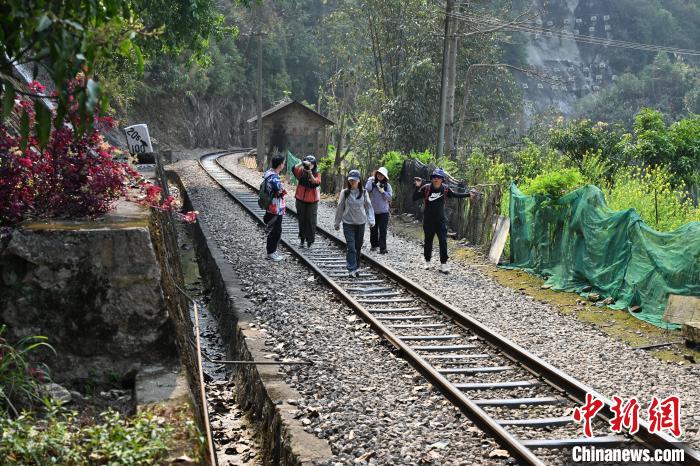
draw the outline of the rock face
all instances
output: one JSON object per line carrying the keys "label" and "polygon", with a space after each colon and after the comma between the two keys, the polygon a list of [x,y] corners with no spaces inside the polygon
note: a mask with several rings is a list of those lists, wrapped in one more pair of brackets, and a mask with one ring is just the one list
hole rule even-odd
{"label": "rock face", "polygon": [[98,221],[80,223],[66,222],[29,224],[17,229],[0,243],[0,321],[8,326],[8,335],[11,340],[29,335],[45,335],[58,354],[42,358],[49,366],[55,379],[91,378],[96,379],[125,374],[145,363],[175,358],[176,354],[173,332],[160,286],[161,271],[152,245],[148,227],[148,213],[128,204],[122,206],[113,214]]}
{"label": "rock face", "polygon": [[246,119],[255,114],[255,101],[245,98],[235,99],[198,98],[178,94],[145,97],[130,109],[125,125],[140,123],[148,124],[151,135],[160,150],[181,147],[191,148],[196,147],[219,147],[246,146],[249,142]]}
{"label": "rock face", "polygon": [[611,69],[607,48],[600,45],[587,45],[571,39],[579,35],[594,36],[602,40],[615,38],[616,31],[624,27],[622,18],[614,14],[609,2],[598,0],[556,0],[545,2],[541,0],[532,0],[532,8],[536,11],[541,11],[542,15],[532,19],[530,26],[534,28],[563,32],[563,37],[556,33],[543,32],[524,35],[527,63],[535,69],[540,77],[517,76],[523,91],[524,103],[524,111],[527,116],[544,112],[551,108],[568,117],[573,113],[575,101],[611,85],[616,78],[615,70]]}

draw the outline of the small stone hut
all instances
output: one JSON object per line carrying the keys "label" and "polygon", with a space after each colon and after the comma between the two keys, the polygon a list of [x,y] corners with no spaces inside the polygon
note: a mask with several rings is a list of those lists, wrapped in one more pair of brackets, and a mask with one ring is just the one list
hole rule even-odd
{"label": "small stone hut", "polygon": [[[274,153],[289,151],[300,158],[308,154],[312,154],[320,158],[327,156],[328,136],[328,126],[335,125],[333,121],[298,101],[289,99],[281,102],[262,113],[263,127],[263,144],[267,159]],[[251,146],[255,147],[257,143],[257,116],[246,121],[251,125]]]}

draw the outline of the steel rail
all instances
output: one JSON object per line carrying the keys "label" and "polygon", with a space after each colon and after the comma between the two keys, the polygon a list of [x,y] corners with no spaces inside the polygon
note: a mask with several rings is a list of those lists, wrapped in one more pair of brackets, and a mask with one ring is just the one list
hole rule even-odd
{"label": "steel rail", "polygon": [[208,402],[206,396],[206,391],[204,379],[200,331],[198,314],[199,314],[197,302],[183,290],[173,280],[173,285],[185,298],[191,302],[193,306],[194,322],[195,346],[196,359],[198,375],[198,388],[200,396],[202,400],[202,411],[208,454],[208,460],[211,466],[218,466],[218,457],[211,432],[211,425],[208,408]]}
{"label": "steel rail", "polygon": [[[603,402],[604,406],[597,417],[607,421],[613,417],[611,400],[516,344],[397,272],[362,252],[362,259],[390,279],[428,303],[435,310],[445,315],[459,325],[476,335],[499,351],[506,357],[563,395],[576,402],[584,403],[587,392]],[[478,403],[467,397],[431,365],[365,309],[363,305],[338,285],[336,281],[308,259],[295,245],[283,238],[282,242],[330,286],[378,333],[403,353],[406,359],[477,425],[491,435],[521,463],[536,465],[544,464],[533,452],[505,429],[479,407]],[[634,435],[627,434],[628,438],[649,448],[670,449],[683,449],[685,453],[685,464],[700,465],[700,453],[674,439],[667,434],[650,432],[648,423],[640,420],[638,432]],[[219,157],[238,152],[224,151],[202,156],[199,161],[205,172],[254,218],[261,223],[263,218],[228,189],[207,170],[203,163],[204,158],[216,155],[214,161],[220,169],[237,182],[256,192],[258,188],[226,168],[218,161]],[[345,241],[321,227],[316,228],[322,235],[340,247],[346,247]],[[288,211],[295,215],[295,210],[288,207]]]}

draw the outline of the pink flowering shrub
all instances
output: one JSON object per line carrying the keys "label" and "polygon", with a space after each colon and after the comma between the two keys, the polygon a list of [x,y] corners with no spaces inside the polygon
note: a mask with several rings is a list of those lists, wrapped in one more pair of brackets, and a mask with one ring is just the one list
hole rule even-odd
{"label": "pink flowering shrub", "polygon": [[[20,137],[12,135],[6,125],[0,123],[0,226],[9,226],[29,218],[60,218],[93,217],[109,211],[120,197],[131,197],[142,204],[162,210],[175,212],[184,221],[193,222],[197,218],[195,213],[180,214],[172,196],[161,202],[161,188],[143,180],[140,174],[126,163],[116,160],[119,151],[103,139],[102,132],[114,127],[114,121],[108,117],[96,117],[93,126],[77,138],[74,130],[78,125],[77,103],[67,113],[65,125],[52,129],[47,145],[42,149],[34,130],[35,115],[30,101],[22,99],[14,106],[17,113],[25,112],[29,115],[30,135],[26,147],[22,150]],[[43,86],[35,82],[30,87],[33,92],[44,92]],[[134,190],[139,194],[133,197]]]}

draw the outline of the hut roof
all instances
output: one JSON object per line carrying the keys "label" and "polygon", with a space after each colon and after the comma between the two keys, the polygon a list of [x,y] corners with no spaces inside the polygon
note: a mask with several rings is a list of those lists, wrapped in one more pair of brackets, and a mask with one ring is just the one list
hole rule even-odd
{"label": "hut roof", "polygon": [[[316,117],[321,120],[327,125],[335,125],[335,122],[334,122],[328,118],[296,100],[285,100],[268,109],[262,113],[262,118],[264,119],[269,116],[282,110],[290,106],[298,106],[304,110],[312,114]],[[252,123],[257,121],[257,115],[247,120],[248,123]]]}

